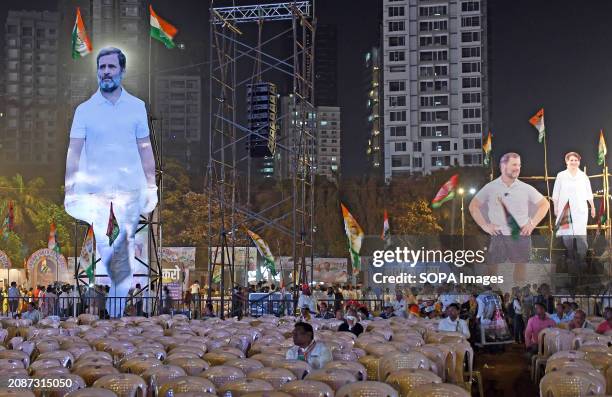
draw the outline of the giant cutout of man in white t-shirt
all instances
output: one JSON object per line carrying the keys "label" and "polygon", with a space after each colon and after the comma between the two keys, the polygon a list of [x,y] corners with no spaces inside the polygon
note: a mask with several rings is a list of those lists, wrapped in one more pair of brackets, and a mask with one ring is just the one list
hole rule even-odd
{"label": "giant cutout of man in white t-shirt", "polygon": [[[70,135],[65,176],[65,208],[70,215],[93,225],[97,248],[101,261],[97,263],[96,274],[107,274],[110,279],[111,289],[108,297],[126,297],[131,286],[135,266],[134,239],[140,215],[151,213],[157,204],[157,189],[155,179],[155,163],[150,139],[146,109],[143,101],[129,94],[121,85],[126,70],[126,57],[118,48],[105,48],[97,55],[97,73],[99,90],[76,108]],[[111,203],[121,232],[111,246],[106,235]],[[107,309],[111,316],[120,316],[124,304],[123,300],[107,299]],[[110,280],[97,280],[105,284]]]}

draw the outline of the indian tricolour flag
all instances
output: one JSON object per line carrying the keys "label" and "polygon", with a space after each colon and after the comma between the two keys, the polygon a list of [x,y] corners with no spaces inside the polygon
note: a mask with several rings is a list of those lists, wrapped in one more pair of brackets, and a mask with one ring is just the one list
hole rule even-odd
{"label": "indian tricolour flag", "polygon": [[459,181],[459,175],[455,174],[441,187],[433,199],[431,204],[432,208],[439,208],[446,202],[451,200],[455,197],[456,193],[456,189]]}
{"label": "indian tricolour flag", "polygon": [[539,134],[538,137],[538,143],[542,143],[543,140],[545,135],[544,112],[544,108],[541,108],[534,116],[529,119],[530,124],[536,128]]}
{"label": "indian tricolour flag", "polygon": [[269,270],[271,272],[272,276],[276,276],[276,272],[275,261],[270,249],[268,245],[259,235],[252,231],[247,229],[247,233],[252,240],[255,244],[258,251],[263,256],[265,261],[265,265]]}
{"label": "indian tricolour flag", "polygon": [[157,15],[154,11],[151,5],[149,6],[150,14],[150,23],[151,27],[150,32],[151,37],[160,41],[168,48],[173,48],[176,46],[173,40],[174,36],[178,33],[178,29]]}
{"label": "indian tricolour flag", "polygon": [[357,273],[361,270],[360,251],[364,236],[364,232],[363,230],[345,206],[341,203],[341,208],[344,221],[345,231],[348,239],[349,251],[352,261],[353,273]]}
{"label": "indian tricolour flag", "polygon": [[492,144],[492,135],[490,131],[489,132],[487,138],[485,142],[482,146],[483,151],[485,156],[483,161],[484,165],[488,166],[489,165],[491,160]]}
{"label": "indian tricolour flag", "polygon": [[94,284],[94,267],[95,259],[94,255],[95,247],[95,243],[93,229],[93,225],[90,225],[88,229],[87,233],[82,245],[81,253],[79,258],[80,266],[85,269],[90,284]]}
{"label": "indian tricolour flag", "polygon": [[598,148],[598,156],[597,161],[598,165],[604,165],[605,161],[605,158],[607,154],[607,148],[604,137],[603,130],[601,130],[600,133]]}
{"label": "indian tricolour flag", "polygon": [[77,59],[85,56],[92,52],[92,45],[90,40],[86,32],[84,23],[81,16],[80,10],[77,6],[76,21],[72,33],[72,58]]}

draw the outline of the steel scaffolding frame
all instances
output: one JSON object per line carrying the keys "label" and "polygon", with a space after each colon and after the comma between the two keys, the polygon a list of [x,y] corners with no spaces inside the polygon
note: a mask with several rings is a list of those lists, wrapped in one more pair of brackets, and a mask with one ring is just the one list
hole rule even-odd
{"label": "steel scaffolding frame", "polygon": [[[268,228],[291,238],[292,255],[294,259],[293,282],[294,286],[308,281],[305,258],[313,259],[314,221],[315,128],[309,128],[309,116],[314,112],[314,50],[315,24],[314,11],[310,1],[280,3],[231,7],[210,8],[209,111],[210,115],[208,163],[205,186],[208,196],[208,301],[211,301],[214,270],[220,270],[221,309],[225,307],[225,271],[228,267],[231,287],[235,287],[234,248],[239,235],[248,238],[242,229],[248,224],[256,233]],[[281,150],[289,159],[289,176],[291,180],[291,195],[258,211],[253,211],[250,204],[251,164],[249,155],[243,156],[241,149],[252,134],[265,140],[271,141],[258,130],[251,130],[237,121],[237,99],[249,81],[261,81],[261,74],[276,71],[292,77],[292,110],[298,113],[290,116],[297,126],[295,136],[283,143],[276,141],[276,150]],[[239,28],[239,24],[256,23],[261,24],[265,21],[291,21],[291,28],[263,42],[260,29],[256,45],[249,44],[247,36]],[[263,50],[263,46],[279,40],[290,32],[293,38],[292,55],[285,59],[280,59]],[[237,81],[237,69],[249,60],[258,63],[252,78]],[[288,204],[292,204],[289,211],[275,218],[268,215],[271,209]],[[235,216],[239,214],[246,218],[238,224]],[[218,206],[219,215],[213,214],[213,204]],[[291,113],[279,116],[278,120],[287,119]],[[220,252],[213,253],[212,247],[221,247]],[[289,226],[282,224],[287,220],[291,221]]]}

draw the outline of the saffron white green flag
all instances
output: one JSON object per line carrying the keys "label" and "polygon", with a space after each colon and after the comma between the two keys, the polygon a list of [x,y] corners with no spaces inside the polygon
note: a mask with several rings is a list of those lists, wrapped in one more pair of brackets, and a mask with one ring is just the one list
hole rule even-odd
{"label": "saffron white green flag", "polygon": [[597,162],[599,166],[604,165],[605,161],[605,158],[607,154],[607,148],[603,132],[601,129],[598,147],[598,155]]}
{"label": "saffron white green flag", "polygon": [[534,116],[530,118],[529,122],[536,128],[539,134],[538,135],[538,143],[542,143],[543,140],[545,135],[544,112],[544,108],[541,108]]}
{"label": "saffron white green flag", "polygon": [[86,236],[83,242],[81,251],[79,259],[80,265],[85,271],[88,277],[89,284],[94,284],[94,260],[95,262],[94,253],[95,245],[94,240],[93,225],[90,225],[87,232]]}
{"label": "saffron white green flag", "polygon": [[77,59],[85,56],[92,52],[92,45],[90,40],[86,32],[84,23],[81,16],[80,10],[77,6],[76,21],[72,33],[72,58]]}
{"label": "saffron white green flag", "polygon": [[351,256],[353,270],[353,274],[357,273],[361,270],[360,251],[364,236],[364,232],[363,230],[345,206],[341,203],[341,208],[344,221],[346,235],[347,235],[349,247],[349,252]]}
{"label": "saffron white green flag", "polygon": [[276,272],[274,256],[273,256],[269,247],[265,241],[257,234],[247,229],[247,232],[249,236],[255,244],[259,253],[263,256],[265,261],[265,265],[270,271],[273,276],[277,274]]}
{"label": "saffron white green flag", "polygon": [[154,11],[151,5],[149,6],[150,14],[150,23],[151,27],[150,32],[151,37],[162,42],[167,48],[172,48],[177,47],[173,41],[174,36],[178,33],[178,29],[157,15]]}

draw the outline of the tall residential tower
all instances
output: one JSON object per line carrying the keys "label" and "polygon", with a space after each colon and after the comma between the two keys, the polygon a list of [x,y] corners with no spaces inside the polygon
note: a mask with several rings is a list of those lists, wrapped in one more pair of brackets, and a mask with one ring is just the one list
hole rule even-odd
{"label": "tall residential tower", "polygon": [[482,133],[487,130],[488,118],[487,25],[486,0],[455,1],[427,0],[383,0],[384,102],[384,167],[386,180],[403,173],[427,173],[444,167],[482,165]]}

